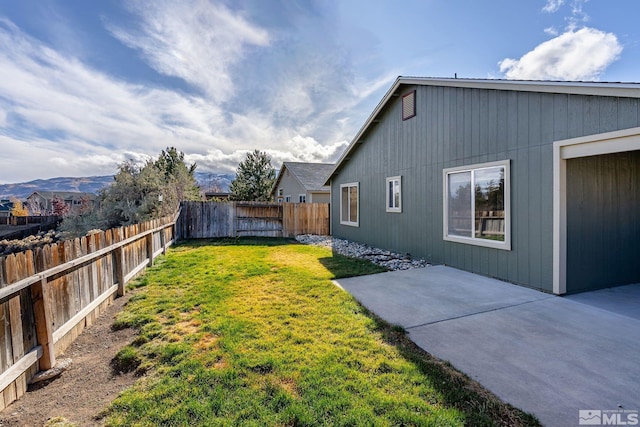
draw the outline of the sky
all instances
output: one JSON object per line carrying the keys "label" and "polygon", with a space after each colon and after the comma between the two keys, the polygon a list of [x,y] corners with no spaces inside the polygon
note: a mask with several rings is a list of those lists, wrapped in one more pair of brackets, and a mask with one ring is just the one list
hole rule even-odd
{"label": "sky", "polygon": [[640,82],[640,0],[265,0],[99,0],[0,0],[0,184],[55,177],[111,175],[123,161],[145,162],[167,147],[177,147],[200,172],[232,173],[250,150],[267,151],[275,168],[284,161],[335,162],[397,77],[401,76],[629,82]]}

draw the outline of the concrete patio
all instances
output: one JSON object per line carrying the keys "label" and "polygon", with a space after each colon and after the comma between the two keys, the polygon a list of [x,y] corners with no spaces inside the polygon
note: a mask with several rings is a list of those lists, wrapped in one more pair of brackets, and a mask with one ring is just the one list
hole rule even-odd
{"label": "concrete patio", "polygon": [[533,413],[545,426],[578,426],[580,410],[620,411],[619,420],[624,421],[631,411],[640,411],[640,284],[624,286],[565,297],[559,297],[443,266],[423,268],[336,280],[337,284],[350,293],[366,307],[390,323],[404,326],[413,341],[433,355],[448,361],[504,400],[525,411]]}

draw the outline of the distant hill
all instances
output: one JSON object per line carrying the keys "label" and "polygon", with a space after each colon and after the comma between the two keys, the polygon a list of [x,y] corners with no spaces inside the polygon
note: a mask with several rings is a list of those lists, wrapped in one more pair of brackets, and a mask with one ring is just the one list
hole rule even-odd
{"label": "distant hill", "polygon": [[[0,199],[7,199],[14,197],[23,200],[35,191],[71,191],[95,193],[113,182],[113,176],[95,176],[91,177],[63,177],[47,179],[40,179],[23,183],[5,184],[0,184]],[[206,189],[212,189],[217,187],[223,192],[229,191],[229,186],[235,175],[203,172],[196,172],[196,179],[201,188]]]}
{"label": "distant hill", "polygon": [[204,172],[200,172],[196,171],[195,177],[201,189],[208,191],[213,191],[217,190],[223,192],[228,192],[230,187],[231,183],[235,177],[235,174],[225,174]]}
{"label": "distant hill", "polygon": [[35,191],[71,191],[96,193],[101,189],[109,185],[113,180],[113,176],[96,176],[92,177],[62,177],[47,179],[40,179],[23,183],[7,184],[0,185],[0,198],[6,199],[13,197],[23,200]]}

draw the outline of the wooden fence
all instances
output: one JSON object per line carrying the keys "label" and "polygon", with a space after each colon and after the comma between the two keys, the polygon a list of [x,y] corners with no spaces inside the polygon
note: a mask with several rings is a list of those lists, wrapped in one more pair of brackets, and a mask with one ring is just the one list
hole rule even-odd
{"label": "wooden fence", "polygon": [[116,295],[124,295],[125,284],[153,263],[153,259],[173,243],[176,237],[176,216],[111,230],[21,253],[0,258],[0,410],[25,393],[27,384],[39,370],[47,370],[55,365],[57,355],[61,354],[73,341],[113,300]]}
{"label": "wooden fence", "polygon": [[0,225],[7,225],[20,226],[34,224],[44,224],[55,223],[61,219],[57,216],[8,216],[6,217],[0,217]]}
{"label": "wooden fence", "polygon": [[179,239],[251,236],[282,237],[293,237],[299,234],[315,234],[326,235],[330,234],[329,215],[329,204],[323,203],[297,203],[243,202],[182,202],[182,212],[177,225]]}

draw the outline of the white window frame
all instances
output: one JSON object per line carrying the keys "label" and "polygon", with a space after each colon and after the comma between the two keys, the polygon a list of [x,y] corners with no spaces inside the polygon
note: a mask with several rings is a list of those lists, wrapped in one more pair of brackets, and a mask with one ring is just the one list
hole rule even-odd
{"label": "white window frame", "polygon": [[286,195],[285,198],[285,202],[290,203],[291,201],[291,195]]}
{"label": "white window frame", "polygon": [[298,202],[301,203],[306,203],[306,194],[299,194],[299,198]]}
{"label": "white window frame", "polygon": [[284,192],[283,188],[279,188],[278,191],[278,196],[281,197],[283,196],[283,192]]}
{"label": "white window frame", "polygon": [[[449,168],[443,169],[443,240],[491,248],[506,250],[511,250],[511,225],[510,170],[510,160],[507,160]],[[470,237],[450,235],[448,233],[448,181],[449,174],[464,172],[471,172],[472,180],[472,188],[474,188],[473,172],[477,170],[496,167],[503,167],[505,179],[504,186],[504,206],[505,210],[504,241],[498,241],[476,238],[473,229]],[[471,211],[475,213],[474,198],[472,196],[472,207]],[[472,217],[472,227],[475,227],[475,221]]]}
{"label": "white window frame", "polygon": [[[402,176],[394,176],[392,177],[387,177],[385,182],[386,204],[386,212],[395,213],[402,213]],[[399,191],[399,195],[398,206],[391,206],[392,202],[395,202],[395,198],[392,200],[390,200],[390,196],[389,189],[390,183],[395,183],[393,182],[398,181]]]}
{"label": "white window frame", "polygon": [[[359,188],[359,182],[354,182],[350,183],[340,184],[340,191],[339,195],[340,201],[340,224],[350,226],[359,227],[359,215],[360,211],[359,196],[360,193]],[[357,211],[356,214],[356,220],[355,222],[348,220],[343,220],[342,215],[343,210],[342,193],[342,189],[346,187],[347,188],[356,187],[356,193],[357,191],[356,200]],[[347,208],[348,209],[347,218],[351,218],[350,206],[350,202]],[[348,191],[349,196],[351,191]]]}

